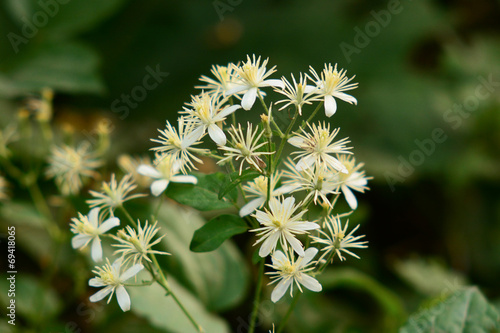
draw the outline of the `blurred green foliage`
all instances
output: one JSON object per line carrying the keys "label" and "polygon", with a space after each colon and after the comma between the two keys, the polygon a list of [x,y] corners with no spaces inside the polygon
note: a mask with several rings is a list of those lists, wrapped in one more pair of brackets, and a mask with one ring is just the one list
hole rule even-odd
{"label": "blurred green foliage", "polygon": [[[348,75],[355,75],[360,87],[353,93],[360,105],[345,105],[328,121],[342,128],[341,133],[350,137],[358,160],[365,162],[368,175],[374,176],[369,193],[361,197],[362,229],[371,243],[354,269],[346,270],[339,264],[324,276],[327,292],[321,295],[307,295],[292,321],[290,332],[393,332],[424,302],[446,290],[447,282],[479,286],[494,304],[499,304],[500,242],[500,2],[492,0],[466,1],[400,1],[401,11],[390,16],[390,21],[362,47],[356,46],[357,35],[376,20],[374,14],[388,9],[388,1],[222,1],[228,9],[220,16],[212,1],[165,1],[81,0],[42,2],[56,4],[48,9],[35,0],[5,0],[0,7],[0,123],[3,129],[17,114],[20,99],[47,86],[56,90],[54,123],[64,129],[69,127],[83,139],[96,140],[92,127],[96,119],[108,117],[113,125],[112,161],[122,152],[142,152],[152,147],[148,139],[187,102],[200,74],[208,74],[211,65],[238,61],[253,53],[267,57],[282,73],[307,71],[309,64],[318,69],[330,62],[347,69]],[[135,314],[122,314],[114,304],[104,309],[88,303],[87,281],[89,264],[66,245],[57,257],[52,255],[51,238],[44,228],[44,217],[26,203],[27,194],[12,188],[13,201],[0,203],[1,231],[11,224],[18,226],[18,253],[24,274],[18,285],[24,293],[43,294],[45,332],[172,332],[185,324],[167,320],[170,304],[151,289],[151,295],[131,292],[134,303],[140,304]],[[204,221],[198,214],[173,209],[164,220],[168,232],[163,245],[174,255],[162,261],[192,300],[192,306],[203,314],[213,331],[244,331],[252,300],[246,289],[251,273],[246,271],[241,247],[226,242],[216,254],[194,254],[188,250],[192,234]],[[143,85],[148,66],[170,74],[142,99],[128,104],[123,96],[130,95],[135,87]],[[468,295],[475,300],[473,311],[488,309],[488,318],[498,319],[496,311],[475,289],[467,289],[453,299],[457,304]],[[19,316],[24,324],[41,324],[30,297],[19,295]],[[284,314],[281,306],[262,312],[261,333]],[[33,278],[52,265],[55,260],[58,273],[48,282]],[[432,132],[440,128],[447,139],[431,144]],[[344,42],[360,50],[346,57],[340,46]],[[19,332],[0,319],[0,332]],[[482,92],[490,92],[484,99],[476,94],[479,86]],[[172,311],[172,317],[179,321],[181,316]],[[62,212],[68,218],[77,212]],[[256,119],[256,114],[248,114],[248,120]],[[462,114],[453,105],[462,105]]]}

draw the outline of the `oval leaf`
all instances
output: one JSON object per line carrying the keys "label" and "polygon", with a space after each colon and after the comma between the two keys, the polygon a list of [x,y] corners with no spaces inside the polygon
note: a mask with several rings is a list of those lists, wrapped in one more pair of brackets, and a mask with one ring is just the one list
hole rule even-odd
{"label": "oval leaf", "polygon": [[216,249],[227,239],[235,235],[243,233],[247,231],[248,227],[244,221],[239,216],[225,214],[216,217],[212,219],[194,233],[190,246],[191,251],[196,252],[208,252]]}

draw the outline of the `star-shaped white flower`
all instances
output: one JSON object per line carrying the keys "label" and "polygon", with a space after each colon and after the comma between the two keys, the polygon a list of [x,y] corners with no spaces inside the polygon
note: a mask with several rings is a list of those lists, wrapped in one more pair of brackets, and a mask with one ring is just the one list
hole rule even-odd
{"label": "star-shaped white flower", "polygon": [[271,275],[272,283],[278,282],[271,295],[271,300],[275,303],[280,300],[290,287],[290,294],[293,298],[293,286],[296,284],[300,292],[303,292],[301,286],[315,292],[320,292],[322,288],[321,284],[307,273],[314,269],[314,267],[307,267],[313,264],[312,260],[318,252],[318,249],[314,248],[307,248],[303,257],[298,257],[296,260],[292,251],[286,252],[287,255],[280,251],[275,252],[272,257],[272,265],[266,265],[271,267],[276,271],[265,273]]}
{"label": "star-shaped white flower", "polygon": [[284,84],[284,89],[275,89],[275,91],[285,96],[287,98],[277,102],[276,104],[285,103],[279,110],[282,110],[291,105],[295,105],[297,108],[300,115],[302,115],[302,106],[305,104],[312,104],[313,101],[319,101],[317,93],[318,89],[316,86],[307,85],[307,76],[304,76],[301,72],[299,82],[297,83],[292,73],[293,86],[285,77],[281,78]]}
{"label": "star-shaped white flower", "polygon": [[327,257],[333,252],[331,259],[332,262],[335,255],[336,254],[342,262],[346,258],[341,254],[344,252],[358,259],[360,258],[347,248],[367,248],[367,241],[358,241],[364,237],[364,235],[358,236],[353,235],[355,231],[359,228],[358,224],[350,233],[346,235],[349,221],[347,221],[343,228],[339,217],[329,216],[325,222],[328,233],[320,229],[320,237],[312,236],[313,243],[315,243],[323,245],[322,251],[325,251],[318,261],[320,261]]}
{"label": "star-shaped white flower", "polygon": [[151,185],[151,191],[154,196],[159,196],[166,190],[170,182],[197,184],[197,177],[190,175],[180,175],[179,172],[181,168],[181,161],[177,160],[174,155],[158,155],[154,163],[155,167],[145,164],[140,165],[137,170],[139,174],[155,179]]}
{"label": "star-shaped white flower", "polygon": [[330,194],[338,194],[338,188],[339,184],[337,176],[338,172],[330,169],[323,165],[313,165],[312,168],[299,171],[290,158],[285,163],[289,170],[284,171],[284,176],[289,179],[284,180],[282,188],[286,189],[288,193],[292,193],[300,191],[307,191],[307,195],[304,201],[306,202],[312,197],[315,205],[317,205],[320,199],[322,203],[331,207],[332,205],[330,201],[326,196]]}
{"label": "star-shaped white flower", "polygon": [[114,227],[118,226],[120,224],[120,220],[116,217],[112,217],[101,223],[99,223],[99,213],[100,209],[98,207],[91,209],[87,216],[86,216],[78,212],[78,218],[72,218],[71,230],[75,235],[72,239],[72,247],[75,249],[80,249],[85,247],[92,241],[91,250],[91,256],[94,261],[98,262],[102,260],[102,250],[101,241],[99,237]]}
{"label": "star-shaped white flower", "polygon": [[318,125],[314,125],[307,124],[311,133],[309,133],[302,129],[302,133],[295,133],[295,136],[288,139],[288,143],[303,150],[302,152],[292,152],[298,156],[294,158],[299,160],[296,166],[299,171],[312,167],[314,164],[318,166],[323,165],[347,174],[347,170],[337,158],[334,154],[353,154],[348,150],[352,148],[345,145],[350,142],[347,137],[336,142],[333,142],[340,129],[339,127],[332,132],[330,130],[330,124],[321,123]]}
{"label": "star-shaped white flower", "polygon": [[259,156],[274,154],[274,152],[261,152],[257,150],[266,144],[266,142],[258,143],[264,133],[262,130],[258,135],[258,127],[253,131],[251,123],[247,123],[247,131],[245,136],[240,123],[238,124],[238,128],[236,128],[232,125],[229,133],[232,139],[232,147],[223,146],[218,148],[224,151],[224,158],[217,162],[217,164],[223,164],[232,159],[233,157],[236,160],[242,159],[239,170],[240,176],[243,169],[243,165],[245,161],[260,172],[265,168],[265,164]]}
{"label": "star-shaped white flower", "polygon": [[338,98],[351,104],[357,104],[357,99],[343,92],[345,91],[357,89],[358,83],[349,83],[354,79],[355,75],[349,79],[346,75],[346,71],[342,69],[338,72],[336,63],[334,68],[331,64],[326,64],[324,69],[319,76],[311,66],[310,71],[313,76],[318,88],[318,94],[324,98],[325,113],[327,117],[331,117],[337,110],[337,104],[334,98]]}
{"label": "star-shaped white flower", "polygon": [[210,95],[207,93],[203,93],[196,96],[192,96],[192,102],[188,104],[192,109],[184,107],[184,110],[180,113],[188,114],[190,118],[195,121],[194,132],[199,132],[201,127],[201,132],[205,133],[208,129],[208,133],[211,139],[218,145],[226,145],[226,137],[223,130],[219,126],[227,117],[241,107],[240,105],[233,105],[231,106],[225,105],[227,98],[221,99],[221,95]]}
{"label": "star-shaped white flower", "polygon": [[254,54],[252,59],[247,54],[247,61],[240,66],[233,65],[237,75],[236,87],[226,92],[226,95],[231,95],[245,91],[245,92],[242,98],[241,106],[246,110],[250,110],[254,104],[260,88],[270,86],[283,88],[284,86],[283,81],[276,79],[266,79],[277,70],[275,66],[269,70],[265,69],[269,59],[264,60],[260,65],[260,56],[256,59]]}
{"label": "star-shaped white flower", "polygon": [[150,140],[161,144],[161,146],[152,148],[152,150],[165,154],[171,154],[181,161],[181,172],[187,174],[188,170],[197,169],[192,161],[202,164],[202,160],[195,156],[194,153],[208,153],[208,150],[194,147],[192,147],[201,143],[200,139],[203,137],[203,128],[198,126],[191,118],[181,117],[178,120],[178,130],[175,128],[167,121],[166,128],[165,130],[159,130],[160,134],[159,139],[152,139]]}
{"label": "star-shaped white flower", "polygon": [[339,186],[340,191],[343,193],[346,200],[352,210],[356,209],[358,205],[357,200],[351,189],[358,192],[364,193],[364,191],[369,189],[367,185],[369,179],[372,179],[372,177],[366,177],[365,172],[359,170],[364,166],[363,162],[356,165],[354,157],[349,157],[344,155],[339,157],[339,160],[345,167],[348,173],[344,174],[337,174]]}
{"label": "star-shaped white flower", "polygon": [[[243,185],[243,189],[252,200],[251,200],[241,208],[239,213],[241,217],[247,216],[252,213],[257,209],[262,208],[266,201],[267,197],[268,177],[264,176],[259,176],[244,186]],[[276,186],[281,176],[281,173],[276,173],[271,176],[271,181],[270,198],[282,195],[289,192],[283,191],[287,189],[281,187],[276,189]]]}
{"label": "star-shaped white flower", "polygon": [[297,239],[295,235],[308,233],[309,230],[317,229],[320,227],[317,223],[301,220],[307,210],[303,209],[294,216],[293,215],[297,210],[302,208],[300,203],[296,206],[294,197],[287,197],[289,198],[279,200],[276,198],[269,199],[269,210],[265,209],[265,211],[257,210],[254,216],[263,227],[251,230],[253,232],[257,232],[260,238],[254,245],[262,243],[259,253],[260,257],[265,257],[275,250],[279,240],[283,249],[287,252],[289,244],[299,256],[304,256],[304,251],[302,243]]}
{"label": "star-shaped white flower", "polygon": [[[227,95],[227,92],[236,87],[237,74],[235,68],[238,67],[230,63],[226,66],[216,65],[212,66],[211,73],[214,75],[215,79],[205,76],[201,76],[200,81],[207,83],[206,85],[202,86],[195,86],[196,89],[201,89],[205,91],[211,95]],[[240,97],[239,94],[234,94],[235,98],[241,99],[241,95]]]}
{"label": "star-shaped white flower", "polygon": [[90,297],[90,302],[97,302],[110,295],[107,302],[109,303],[114,293],[116,292],[117,301],[120,307],[124,312],[130,310],[131,304],[130,297],[124,286],[125,281],[133,277],[145,267],[141,264],[136,264],[122,272],[122,258],[118,258],[111,266],[108,259],[104,266],[98,267],[92,272],[99,276],[89,280],[89,286],[96,287],[105,287]]}

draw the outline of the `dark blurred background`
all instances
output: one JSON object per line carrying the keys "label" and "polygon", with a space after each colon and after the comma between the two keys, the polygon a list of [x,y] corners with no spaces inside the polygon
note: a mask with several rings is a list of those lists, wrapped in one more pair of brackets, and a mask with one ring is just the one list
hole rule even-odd
{"label": "dark blurred background", "polygon": [[[207,1],[67,0],[38,2],[33,0],[3,0],[0,14],[0,120],[3,125],[14,113],[17,100],[48,85],[56,91],[54,121],[62,126],[69,126],[86,139],[97,119],[108,118],[113,122],[113,158],[124,152],[144,154],[153,145],[150,141],[167,120],[174,121],[183,104],[189,100],[200,75],[208,75],[212,65],[244,60],[247,54],[261,55],[278,68],[278,74],[289,78],[291,73],[307,72],[310,64],[319,72],[326,63],[336,63],[360,84],[352,93],[358,100],[357,107],[340,101],[338,113],[327,120],[341,129],[341,135],[350,137],[358,161],[364,162],[367,174],[373,176],[368,194],[359,196],[360,207],[352,219],[368,237],[370,248],[361,252],[362,261],[348,260],[347,265],[354,265],[400,297],[407,312],[414,312],[423,298],[436,294],[432,278],[476,285],[496,304],[500,304],[500,136],[500,2],[495,0],[307,1],[271,1],[225,0]],[[339,330],[370,331],[368,321],[378,313],[361,289],[356,297],[334,290],[329,292],[333,303],[343,299],[352,302],[352,312],[368,314],[340,326]],[[141,89],[145,75],[159,73],[156,87],[150,90]],[[248,113],[247,118],[257,120],[257,115]],[[225,315],[231,321],[233,312]]]}

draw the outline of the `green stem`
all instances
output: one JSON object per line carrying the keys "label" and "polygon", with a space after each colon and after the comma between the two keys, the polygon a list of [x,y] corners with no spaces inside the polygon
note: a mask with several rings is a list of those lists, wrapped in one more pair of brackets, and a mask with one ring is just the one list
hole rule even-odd
{"label": "green stem", "polygon": [[310,116],[306,121],[306,122],[299,127],[299,131],[300,130],[304,128],[306,124],[310,123],[317,113],[322,106],[323,106],[324,102],[321,102],[316,108]]}
{"label": "green stem", "polygon": [[163,272],[154,254],[151,254],[152,261],[160,276],[159,281],[157,278],[157,281],[174,300],[192,324],[197,331],[201,333],[205,331],[204,330],[201,325],[199,325],[177,296],[171,289]]}
{"label": "green stem", "polygon": [[123,205],[118,206],[125,215],[133,227],[136,229],[138,228],[137,224],[132,217],[128,212]]}
{"label": "green stem", "polygon": [[251,316],[249,331],[247,332],[252,333],[253,333],[255,329],[255,325],[257,317],[260,304],[260,298],[262,290],[262,282],[264,273],[265,259],[266,258],[262,258],[260,264],[259,268],[257,284],[255,292],[254,300],[253,305],[254,305],[253,310]]}
{"label": "green stem", "polygon": [[278,327],[277,332],[278,333],[282,332],[286,325],[290,316],[294,309],[302,293],[298,293],[293,299],[291,304],[285,316]]}
{"label": "green stem", "polygon": [[291,131],[299,115],[298,108],[296,108],[296,111],[283,137],[277,152],[275,156],[275,164],[274,168],[276,168],[278,163],[279,163],[282,152]]}

